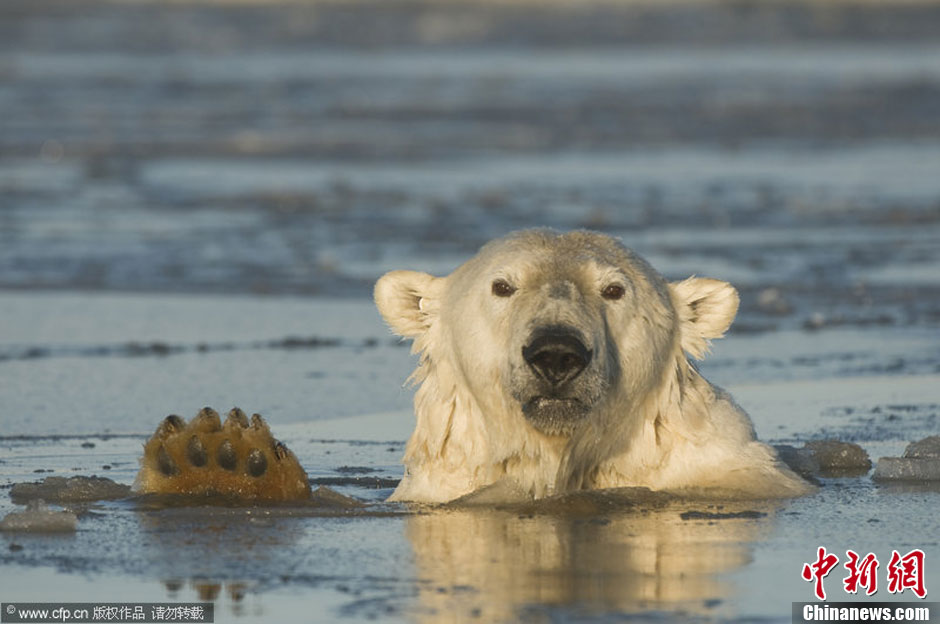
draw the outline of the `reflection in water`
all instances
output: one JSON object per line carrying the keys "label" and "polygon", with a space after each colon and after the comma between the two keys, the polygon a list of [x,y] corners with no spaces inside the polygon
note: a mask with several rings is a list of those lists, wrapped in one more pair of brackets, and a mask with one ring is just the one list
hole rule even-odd
{"label": "reflection in water", "polygon": [[[721,575],[746,565],[751,560],[751,544],[769,529],[774,509],[765,504],[728,503],[724,505],[679,503],[612,509],[608,498],[592,511],[582,499],[576,511],[554,504],[528,509],[441,509],[407,519],[407,533],[415,552],[417,577],[429,581],[421,590],[416,611],[421,622],[477,617],[487,620],[516,619],[532,607],[597,612],[659,611],[724,615],[734,590]],[[692,509],[716,513],[717,517],[682,519],[679,514]],[[759,509],[749,517],[720,517],[723,513]]]}
{"label": "reflection in water", "polygon": [[250,583],[239,581],[219,582],[211,580],[199,579],[193,579],[187,583],[179,579],[167,579],[163,581],[169,600],[185,602],[211,602],[215,604],[215,611],[216,615],[228,613],[235,616],[263,615],[263,609],[259,603],[252,606],[245,603],[244,599],[251,587]]}
{"label": "reflection in water", "polygon": [[226,593],[235,603],[248,591],[244,579],[260,579],[259,572],[278,570],[277,559],[280,553],[293,551],[304,538],[305,532],[301,524],[292,519],[293,514],[302,514],[304,509],[278,508],[204,506],[200,507],[170,507],[156,511],[146,511],[135,516],[145,535],[151,536],[140,544],[140,555],[151,571],[164,578],[167,591],[181,591],[184,578],[196,592],[196,598],[203,600],[215,600],[221,589],[219,581],[226,580]]}
{"label": "reflection in water", "polygon": [[[541,620],[568,614],[622,614],[660,612],[667,617],[679,614],[723,619],[735,617],[736,590],[726,575],[750,564],[754,543],[770,533],[778,502],[686,500],[640,488],[572,493],[564,497],[513,505],[486,503],[441,506],[371,505],[349,509],[341,518],[330,508],[165,507],[143,511],[135,516],[146,536],[140,554],[153,572],[168,580],[165,584],[170,599],[215,601],[216,613],[267,620],[277,612],[297,616],[314,600],[323,618],[389,618],[420,622]],[[277,601],[262,596],[286,583],[303,586],[297,601],[279,594]],[[408,546],[400,543],[402,523],[415,564],[408,566]]]}
{"label": "reflection in water", "polygon": [[258,578],[258,569],[278,553],[295,548],[305,531],[296,523],[280,517],[265,514],[263,509],[208,506],[169,508],[137,514],[137,520],[146,533],[156,539],[144,541],[142,554],[150,567],[164,577],[163,584],[170,600],[186,602],[210,602],[214,603],[216,622],[227,621],[233,617],[257,621],[265,616],[265,604],[260,598],[246,600],[246,594],[255,593],[261,583]]}

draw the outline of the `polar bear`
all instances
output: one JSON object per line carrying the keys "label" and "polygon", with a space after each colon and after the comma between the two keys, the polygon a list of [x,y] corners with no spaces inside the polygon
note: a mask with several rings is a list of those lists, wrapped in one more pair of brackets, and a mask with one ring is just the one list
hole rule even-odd
{"label": "polar bear", "polygon": [[[412,380],[421,385],[415,395],[416,425],[403,457],[407,472],[389,500],[443,503],[484,491],[487,500],[546,497],[585,489],[630,487],[736,497],[781,498],[806,494],[814,488],[783,465],[771,448],[757,441],[748,415],[727,394],[704,379],[688,358],[704,358],[711,339],[723,336],[739,306],[737,292],[726,282],[696,277],[670,284],[640,257],[609,236],[584,230],[563,234],[548,230],[527,230],[491,242],[449,276],[441,278],[413,271],[392,271],[378,280],[374,294],[378,309],[393,331],[414,341],[413,351],[421,356]],[[249,417],[236,407],[222,423],[218,413],[207,407],[188,423],[175,414],[167,417],[146,444],[134,488],[137,493],[214,494],[259,501],[305,500],[311,496],[309,482],[295,455],[273,436],[260,414]]]}
{"label": "polar bear", "polygon": [[703,359],[711,340],[722,336],[735,316],[739,300],[736,290],[726,282],[694,277],[670,284],[638,255],[610,236],[586,231],[563,233],[541,229],[514,233],[485,245],[478,254],[445,278],[414,271],[391,271],[378,280],[373,296],[381,314],[394,333],[411,340],[420,363],[411,378],[419,386],[414,399],[416,425],[404,454],[405,476],[389,500],[424,502],[452,501],[493,485],[534,499],[584,489],[641,486],[655,490],[712,492],[743,497],[791,497],[808,493],[813,487],[784,466],[770,447],[757,441],[749,417],[726,393],[703,378],[689,358]]}

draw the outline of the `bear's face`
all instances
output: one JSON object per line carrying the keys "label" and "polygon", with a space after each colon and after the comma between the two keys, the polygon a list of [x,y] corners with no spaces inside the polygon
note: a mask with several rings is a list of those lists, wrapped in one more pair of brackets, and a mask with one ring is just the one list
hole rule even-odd
{"label": "bear's face", "polygon": [[[563,234],[540,230],[517,233],[493,242],[445,279],[421,273],[396,271],[385,275],[376,286],[376,302],[387,323],[400,334],[415,339],[426,375],[449,375],[478,403],[482,413],[522,420],[548,436],[569,436],[588,419],[602,419],[611,414],[628,412],[630,403],[650,395],[663,376],[663,372],[682,347],[698,356],[693,340],[684,340],[683,332],[703,343],[726,329],[736,309],[736,295],[725,297],[733,306],[728,317],[727,305],[722,306],[723,325],[716,334],[697,287],[684,294],[669,284],[641,258],[608,236],[587,232]],[[703,322],[710,326],[705,336],[700,330]],[[695,281],[723,285],[710,279]]]}
{"label": "bear's face", "polygon": [[605,237],[590,236],[546,237],[532,235],[501,240],[484,248],[478,256],[458,269],[448,278],[441,309],[441,323],[451,331],[448,341],[462,377],[468,384],[473,396],[491,400],[494,386],[503,405],[526,419],[534,427],[547,435],[569,435],[584,419],[625,399],[646,393],[675,339],[675,317],[669,302],[665,283],[640,260]]}

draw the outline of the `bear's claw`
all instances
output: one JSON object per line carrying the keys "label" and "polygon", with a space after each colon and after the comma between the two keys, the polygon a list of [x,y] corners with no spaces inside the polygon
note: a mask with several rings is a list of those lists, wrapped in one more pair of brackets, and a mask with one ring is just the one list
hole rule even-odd
{"label": "bear's claw", "polygon": [[183,419],[176,415],[168,415],[158,428],[155,435],[165,438],[182,430],[185,426]]}
{"label": "bear's claw", "polygon": [[267,425],[258,413],[249,418],[237,407],[230,411],[223,424],[217,411],[206,406],[188,424],[176,414],[166,417],[146,444],[140,470],[135,481],[134,490],[139,493],[166,493],[196,495],[216,494],[247,499],[273,501],[306,499],[311,491],[306,475],[293,453],[281,442],[273,438]]}

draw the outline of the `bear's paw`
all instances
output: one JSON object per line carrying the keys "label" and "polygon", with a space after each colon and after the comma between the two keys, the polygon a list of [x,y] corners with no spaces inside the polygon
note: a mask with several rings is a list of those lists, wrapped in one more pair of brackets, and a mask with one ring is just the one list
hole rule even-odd
{"label": "bear's paw", "polygon": [[262,417],[256,413],[250,419],[237,407],[231,410],[223,424],[216,410],[205,407],[188,423],[176,415],[166,416],[152,437],[146,442],[140,468],[134,484],[134,491],[141,494],[217,495],[249,500],[272,501],[302,500],[310,497],[311,491],[307,476],[294,454],[282,443],[274,438]]}

